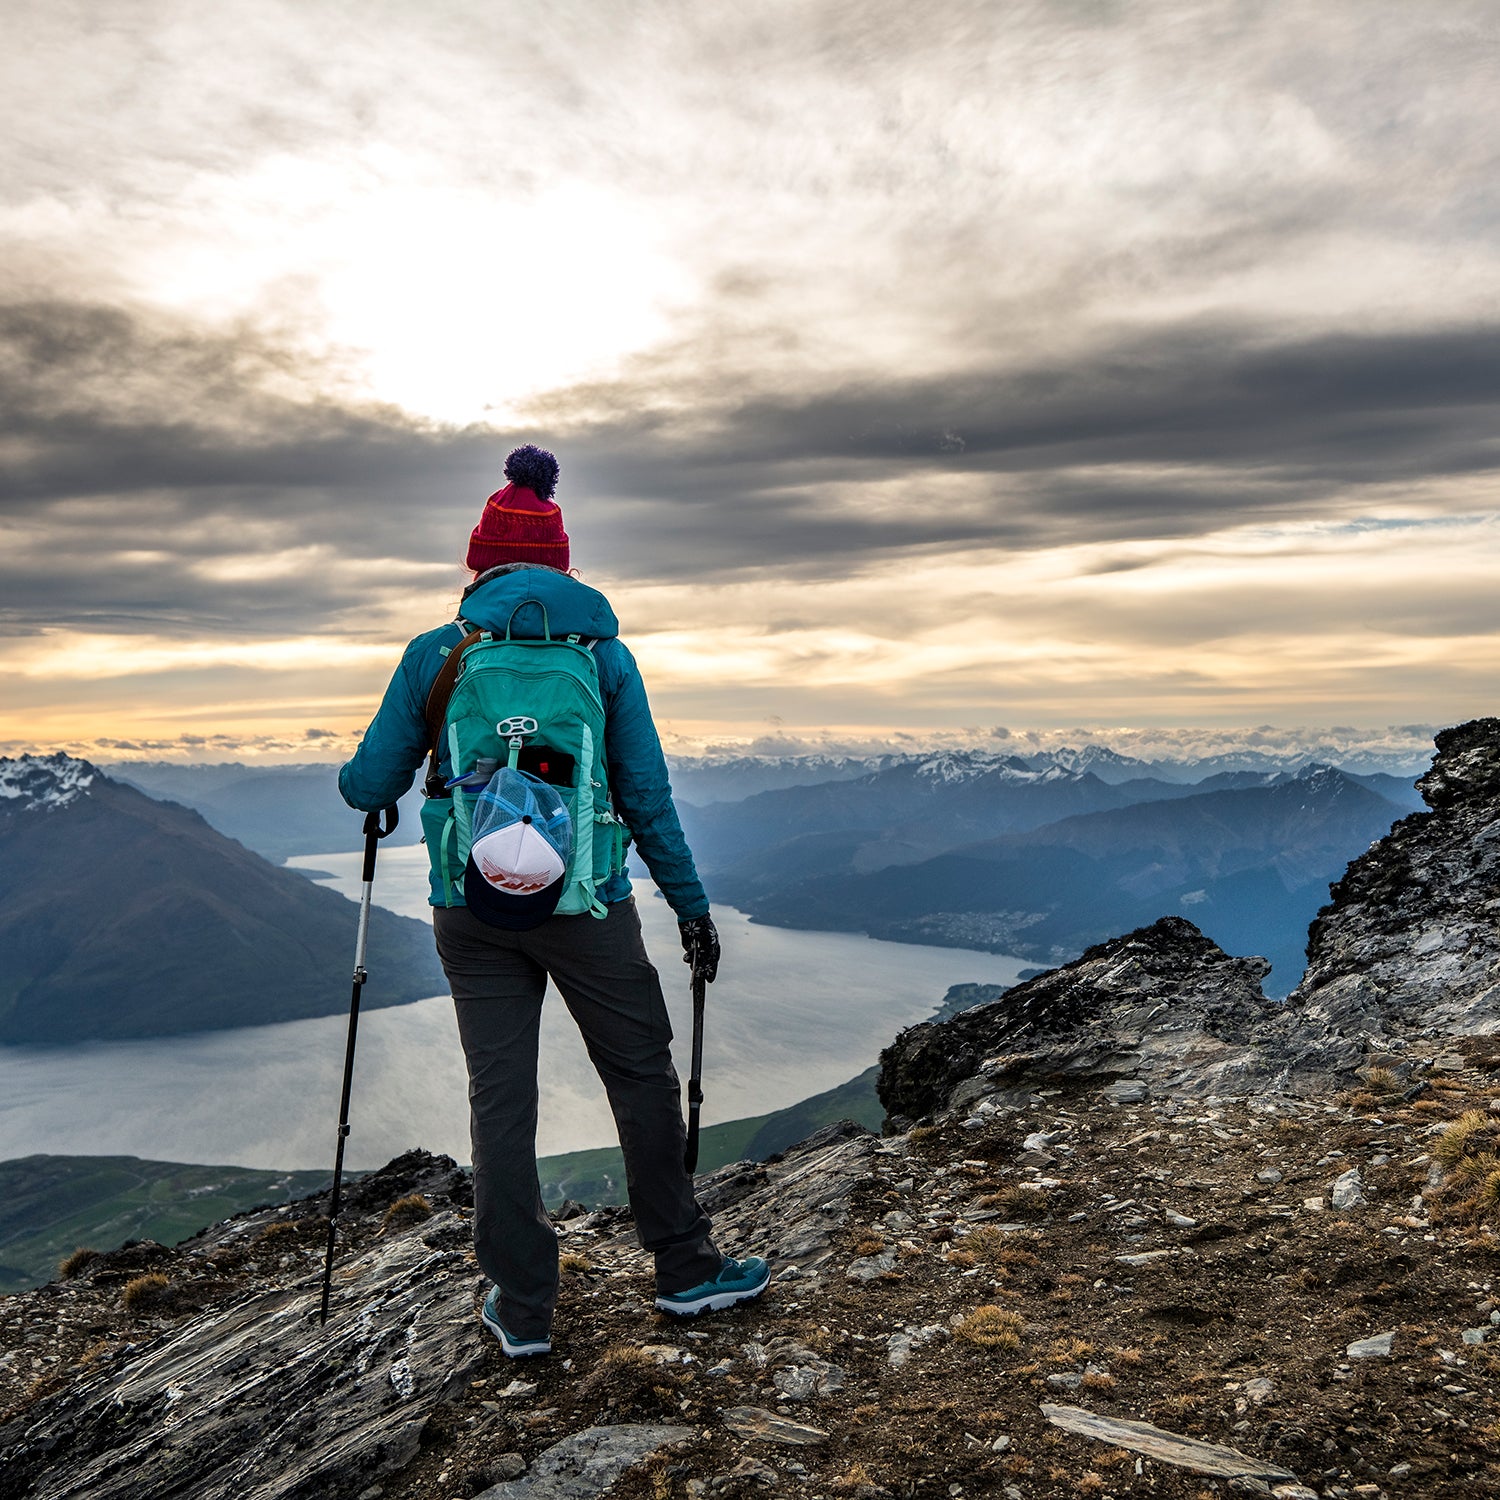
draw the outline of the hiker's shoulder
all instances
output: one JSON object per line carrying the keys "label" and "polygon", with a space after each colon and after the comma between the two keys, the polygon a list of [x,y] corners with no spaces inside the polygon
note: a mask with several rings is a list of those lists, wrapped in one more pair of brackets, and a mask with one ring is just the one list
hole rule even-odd
{"label": "hiker's shoulder", "polygon": [[411,638],[404,651],[402,662],[404,667],[423,666],[432,658],[441,658],[446,648],[450,649],[467,634],[461,619],[450,619]]}
{"label": "hiker's shoulder", "polygon": [[639,670],[632,655],[624,642],[617,637],[598,639],[593,649],[598,666],[601,689],[607,694],[612,694],[628,682],[639,679]]}

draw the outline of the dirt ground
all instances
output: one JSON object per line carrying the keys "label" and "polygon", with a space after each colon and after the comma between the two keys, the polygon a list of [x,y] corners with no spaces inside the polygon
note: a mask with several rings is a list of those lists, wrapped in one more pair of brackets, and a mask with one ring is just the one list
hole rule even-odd
{"label": "dirt ground", "polygon": [[[597,1423],[672,1422],[694,1434],[634,1468],[609,1492],[628,1500],[744,1495],[849,1496],[1190,1497],[1271,1490],[1191,1472],[1056,1429],[1040,1411],[1049,1402],[1147,1422],[1271,1461],[1323,1496],[1475,1498],[1500,1493],[1500,1241],[1489,1227],[1500,1210],[1500,1056],[1490,1042],[1466,1042],[1411,1081],[1373,1075],[1367,1089],[1329,1104],[1274,1099],[1110,1105],[1097,1093],[1048,1092],[1024,1108],[981,1113],[884,1142],[824,1265],[777,1281],[757,1304],[691,1321],[654,1312],[645,1260],[607,1215],[563,1225],[564,1278],[551,1358],[510,1362],[475,1322],[488,1362],[462,1398],[435,1411],[416,1459],[362,1500],[468,1497],[513,1474],[558,1440]],[[92,1275],[0,1300],[0,1407],[13,1414],[193,1313],[318,1260],[323,1220],[312,1217],[244,1245],[237,1262],[198,1272],[168,1303],[124,1308],[123,1288],[181,1253],[146,1245],[118,1253]],[[1356,1169],[1362,1203],[1333,1207],[1333,1183]],[[1391,1353],[1351,1358],[1348,1345],[1389,1332]],[[737,1432],[733,1422],[778,1420],[780,1434]],[[371,1214],[351,1226],[350,1249],[380,1221]]]}

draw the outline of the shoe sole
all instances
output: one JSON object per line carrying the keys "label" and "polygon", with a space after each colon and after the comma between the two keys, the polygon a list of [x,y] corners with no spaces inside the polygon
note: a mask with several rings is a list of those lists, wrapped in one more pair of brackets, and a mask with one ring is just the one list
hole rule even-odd
{"label": "shoe sole", "polygon": [[747,1290],[717,1292],[688,1303],[674,1301],[661,1297],[656,1298],[655,1305],[658,1309],[680,1316],[695,1316],[702,1312],[723,1310],[738,1303],[755,1299],[762,1294],[769,1284],[771,1277],[769,1273],[759,1285]]}
{"label": "shoe sole", "polygon": [[550,1341],[537,1341],[521,1342],[513,1341],[506,1333],[499,1323],[490,1317],[487,1308],[481,1308],[481,1320],[501,1343],[504,1353],[511,1358],[523,1358],[541,1356],[551,1353]]}

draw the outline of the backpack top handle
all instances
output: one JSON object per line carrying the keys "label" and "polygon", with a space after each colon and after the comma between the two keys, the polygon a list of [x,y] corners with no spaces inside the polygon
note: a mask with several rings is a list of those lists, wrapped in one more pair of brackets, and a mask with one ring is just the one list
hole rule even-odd
{"label": "backpack top handle", "polygon": [[504,639],[509,642],[513,639],[512,630],[515,616],[528,605],[534,605],[540,610],[542,617],[543,639],[550,644],[553,638],[550,633],[550,622],[546,608],[542,601],[533,598],[529,598],[519,602],[512,610],[507,622]]}

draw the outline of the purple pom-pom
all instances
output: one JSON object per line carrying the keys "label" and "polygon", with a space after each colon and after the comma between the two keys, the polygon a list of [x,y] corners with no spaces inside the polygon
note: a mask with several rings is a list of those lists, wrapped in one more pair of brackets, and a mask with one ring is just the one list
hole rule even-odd
{"label": "purple pom-pom", "polygon": [[512,450],[504,464],[504,476],[514,483],[532,491],[541,499],[553,498],[559,473],[558,461],[553,454],[533,444],[527,444]]}

